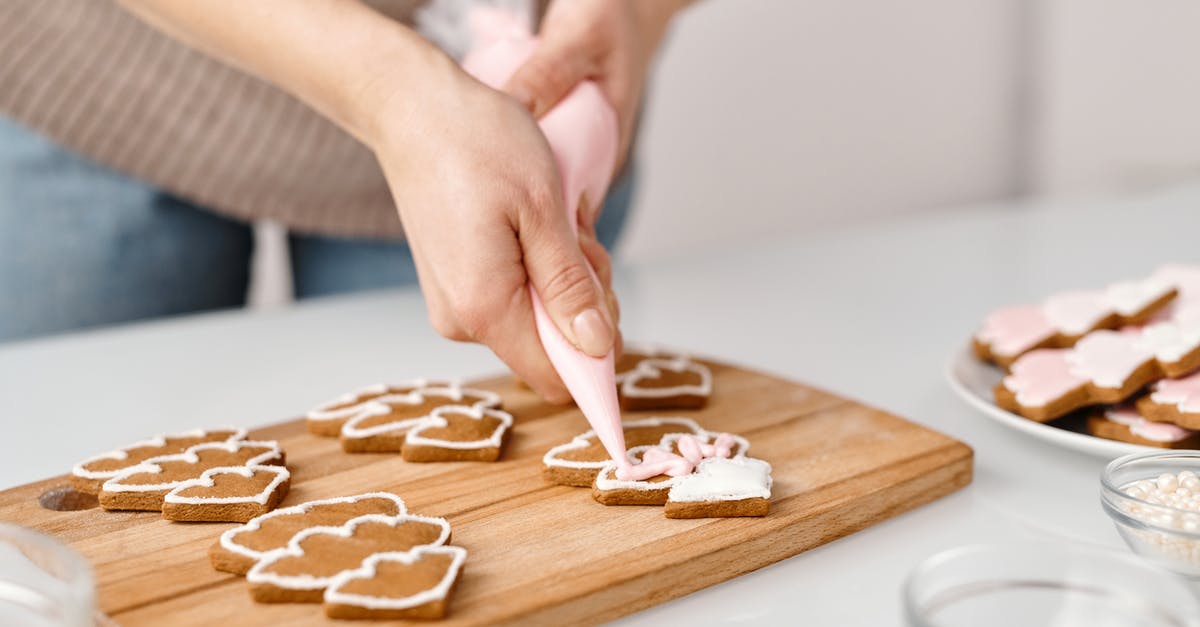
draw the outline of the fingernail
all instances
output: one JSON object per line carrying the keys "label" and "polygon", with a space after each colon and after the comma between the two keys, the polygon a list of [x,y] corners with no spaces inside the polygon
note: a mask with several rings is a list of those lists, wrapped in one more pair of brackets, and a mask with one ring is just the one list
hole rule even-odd
{"label": "fingernail", "polygon": [[572,329],[578,346],[583,352],[596,357],[604,356],[612,347],[613,339],[613,332],[611,328],[597,309],[588,309],[576,316],[572,323]]}

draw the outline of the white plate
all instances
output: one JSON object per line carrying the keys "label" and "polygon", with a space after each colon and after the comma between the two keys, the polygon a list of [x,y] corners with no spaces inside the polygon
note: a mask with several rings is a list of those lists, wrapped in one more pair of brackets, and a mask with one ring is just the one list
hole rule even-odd
{"label": "white plate", "polygon": [[1056,445],[1109,459],[1128,454],[1162,449],[1105,439],[1089,435],[1084,428],[1083,420],[1068,418],[1057,420],[1053,425],[1040,423],[1027,419],[996,406],[993,401],[993,387],[1000,382],[1003,375],[1000,369],[979,361],[967,347],[956,352],[947,364],[946,375],[952,389],[970,405],[984,415],[1000,424]]}

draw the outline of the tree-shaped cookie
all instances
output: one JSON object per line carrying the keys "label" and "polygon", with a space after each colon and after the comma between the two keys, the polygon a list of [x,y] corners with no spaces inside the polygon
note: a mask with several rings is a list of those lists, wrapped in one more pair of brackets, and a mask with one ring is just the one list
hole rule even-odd
{"label": "tree-shaped cookie", "polygon": [[244,439],[246,433],[244,429],[232,428],[220,428],[216,429],[201,429],[170,435],[160,436],[140,441],[119,449],[94,456],[80,462],[72,469],[71,478],[72,486],[77,490],[91,494],[98,494],[103,483],[117,474],[150,458],[165,455],[181,453],[193,445],[209,442],[225,442]]}

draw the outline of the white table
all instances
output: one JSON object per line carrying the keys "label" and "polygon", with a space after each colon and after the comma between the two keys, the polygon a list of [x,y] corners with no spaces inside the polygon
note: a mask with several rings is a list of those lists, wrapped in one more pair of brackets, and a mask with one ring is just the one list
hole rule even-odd
{"label": "white table", "polygon": [[[1102,285],[1115,279],[1145,275],[1162,261],[1200,262],[1200,187],[1131,200],[1046,208],[990,207],[928,213],[829,232],[793,236],[699,256],[623,268],[618,277],[626,337],[647,339],[772,371],[877,405],[962,439],[976,448],[976,481],[963,491],[841,540],[732,581],[626,618],[623,623],[642,626],[663,618],[706,624],[741,622],[884,625],[901,623],[900,583],[918,560],[946,548],[969,543],[1050,539],[1120,547],[1121,542],[1098,505],[1098,478],[1103,461],[1014,434],[972,412],[950,392],[943,379],[944,364],[991,307],[1037,299],[1056,289]],[[5,426],[0,464],[0,485],[5,487],[63,472],[86,455],[154,433],[214,424],[254,425],[296,416],[313,404],[368,382],[419,375],[468,377],[496,372],[501,364],[482,348],[445,342],[428,329],[419,293],[410,290],[325,300],[276,311],[218,313],[0,346],[0,415]]]}

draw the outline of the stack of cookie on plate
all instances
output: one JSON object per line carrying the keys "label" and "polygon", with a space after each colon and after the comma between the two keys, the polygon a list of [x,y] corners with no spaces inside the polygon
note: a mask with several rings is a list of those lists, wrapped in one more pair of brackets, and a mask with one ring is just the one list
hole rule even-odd
{"label": "stack of cookie on plate", "polygon": [[1200,267],[1173,265],[1161,267],[1147,279],[1114,284],[1100,290],[1064,292],[1052,296],[1041,304],[1006,307],[990,314],[972,340],[975,355],[1006,370],[1007,374],[994,389],[996,404],[1033,421],[1049,422],[1077,412],[1085,414],[1088,432],[1099,437],[1164,448],[1195,448],[1200,446],[1200,309]]}

